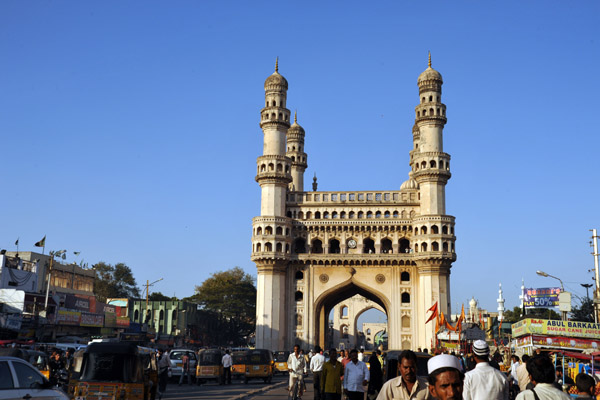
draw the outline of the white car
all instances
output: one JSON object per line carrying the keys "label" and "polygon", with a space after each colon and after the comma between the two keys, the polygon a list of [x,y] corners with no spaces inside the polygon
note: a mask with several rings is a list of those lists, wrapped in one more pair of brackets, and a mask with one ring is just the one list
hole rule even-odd
{"label": "white car", "polygon": [[68,396],[60,389],[54,387],[37,369],[27,362],[19,358],[2,356],[0,359],[0,399],[24,399],[57,400],[69,400]]}
{"label": "white car", "polygon": [[183,356],[187,353],[189,357],[189,362],[190,364],[189,369],[191,378],[195,378],[196,374],[197,355],[193,350],[187,349],[174,349],[170,351],[169,356],[172,366],[171,370],[172,372],[172,377],[179,379],[182,373],[183,368],[182,367],[183,362],[182,361]]}

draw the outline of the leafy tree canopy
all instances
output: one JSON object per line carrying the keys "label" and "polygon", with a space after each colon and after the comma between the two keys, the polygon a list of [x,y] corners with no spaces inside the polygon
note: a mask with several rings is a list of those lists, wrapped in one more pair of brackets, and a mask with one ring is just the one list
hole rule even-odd
{"label": "leafy tree canopy", "polygon": [[571,315],[572,320],[576,321],[587,322],[594,322],[594,307],[593,300],[589,298],[585,297],[581,299],[580,305],[572,308]]}
{"label": "leafy tree canopy", "polygon": [[175,297],[169,297],[160,292],[151,292],[149,296],[149,301],[174,301],[179,300]]}
{"label": "leafy tree canopy", "polygon": [[561,320],[561,316],[554,309],[548,308],[526,308],[526,315],[521,316],[522,310],[519,306],[515,306],[513,310],[509,310],[505,311],[504,316],[504,322],[509,322],[514,323],[527,318],[532,318],[552,320]]}
{"label": "leafy tree canopy", "polygon": [[256,298],[256,288],[254,284],[254,279],[251,275],[247,274],[239,267],[228,270],[214,273],[200,285],[196,286],[194,295],[184,300],[193,301],[200,305],[203,309],[217,313],[221,319],[223,336],[221,339],[235,344],[244,343],[245,338],[253,332],[255,328]]}
{"label": "leafy tree canopy", "polygon": [[138,298],[140,294],[136,281],[130,268],[123,263],[119,263],[113,266],[104,262],[99,262],[94,267],[95,272],[94,287],[94,292],[97,298],[101,301],[106,301],[107,298]]}

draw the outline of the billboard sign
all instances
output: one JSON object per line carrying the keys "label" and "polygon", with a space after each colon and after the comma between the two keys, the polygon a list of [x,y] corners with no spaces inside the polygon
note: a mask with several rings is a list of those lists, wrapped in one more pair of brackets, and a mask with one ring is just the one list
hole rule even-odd
{"label": "billboard sign", "polygon": [[553,308],[559,306],[559,295],[561,292],[561,287],[552,287],[550,288],[528,288],[524,289],[523,294],[523,303],[526,308]]}
{"label": "billboard sign", "polygon": [[579,337],[593,339],[600,339],[600,324],[587,322],[550,320],[535,319],[527,318],[512,325],[512,337],[519,337],[532,334],[558,336]]}

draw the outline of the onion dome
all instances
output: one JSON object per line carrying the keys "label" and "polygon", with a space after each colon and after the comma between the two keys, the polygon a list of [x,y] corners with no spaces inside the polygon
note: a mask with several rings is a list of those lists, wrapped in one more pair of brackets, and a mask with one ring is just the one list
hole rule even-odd
{"label": "onion dome", "polygon": [[266,79],[264,86],[265,90],[270,89],[281,89],[288,90],[288,82],[283,76],[278,73],[278,58],[276,58],[275,72]]}
{"label": "onion dome", "polygon": [[470,307],[470,308],[475,309],[477,306],[477,301],[473,298],[472,298],[469,303]]}
{"label": "onion dome", "polygon": [[412,178],[411,178],[404,182],[403,182],[400,188],[401,190],[406,189],[413,189],[418,190],[419,188],[419,184]]}
{"label": "onion dome", "polygon": [[429,56],[428,67],[424,72],[422,72],[418,78],[418,84],[420,85],[422,82],[434,80],[441,81],[439,82],[443,83],[442,77],[440,73],[431,67],[431,55],[429,52]]}
{"label": "onion dome", "polygon": [[294,133],[303,135],[306,133],[305,132],[304,128],[297,123],[297,113],[295,112],[294,118],[294,122],[290,127],[288,130],[288,134]]}

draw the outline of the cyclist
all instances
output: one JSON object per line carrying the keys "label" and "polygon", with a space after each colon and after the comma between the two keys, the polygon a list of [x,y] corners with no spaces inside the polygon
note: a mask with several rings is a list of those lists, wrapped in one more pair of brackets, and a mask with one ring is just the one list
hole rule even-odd
{"label": "cyclist", "polygon": [[288,390],[290,398],[294,398],[294,390],[296,382],[297,382],[299,386],[298,399],[301,399],[303,393],[305,388],[304,383],[304,376],[307,372],[306,361],[304,357],[300,352],[300,348],[299,344],[294,346],[294,351],[289,357],[287,362],[289,374],[289,385]]}

